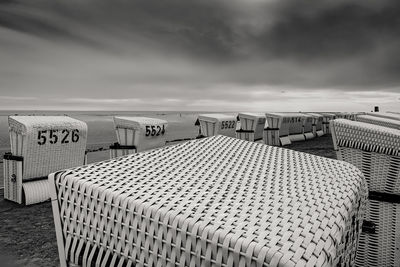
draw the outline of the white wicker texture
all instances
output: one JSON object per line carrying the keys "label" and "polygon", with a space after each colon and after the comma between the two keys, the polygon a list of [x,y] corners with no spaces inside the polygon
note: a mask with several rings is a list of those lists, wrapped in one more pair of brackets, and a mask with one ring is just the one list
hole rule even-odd
{"label": "white wicker texture", "polygon": [[9,116],[9,127],[11,143],[11,150],[14,156],[23,156],[23,179],[47,176],[50,172],[82,165],[84,160],[87,136],[87,126],[84,122],[65,116]]}
{"label": "white wicker texture", "polygon": [[396,203],[391,203],[373,200],[367,200],[367,206],[365,220],[372,222],[376,225],[375,229],[375,233],[361,233],[359,244],[357,249],[356,266],[400,266],[400,204]]}
{"label": "white wicker texture", "polygon": [[400,114],[392,113],[386,113],[376,112],[373,112],[365,114],[368,115],[378,117],[390,119],[395,120],[400,120]]}
{"label": "white wicker texture", "polygon": [[[365,220],[372,222],[376,227],[376,233],[362,233],[362,236],[357,253],[357,266],[400,266],[400,203],[388,200],[388,196],[392,199],[396,198],[400,200],[400,131],[393,129],[366,123],[344,120],[335,120],[331,123],[332,127],[332,135],[337,154],[338,159],[351,163],[362,171],[366,179],[370,193]],[[379,202],[373,196],[377,194],[385,195],[386,198],[381,197]]]}
{"label": "white wicker texture", "polygon": [[193,141],[56,173],[49,176],[52,192],[52,200],[61,265],[69,264],[108,266],[314,266],[352,266],[365,208],[366,184],[361,172],[351,165],[346,163],[284,149],[222,136],[217,136]]}
{"label": "white wicker texture", "polygon": [[232,115],[220,114],[199,114],[198,118],[200,125],[201,135],[208,137],[218,135],[222,135],[232,137],[236,137],[236,125],[237,123],[236,116]]}
{"label": "white wicker texture", "polygon": [[22,190],[22,179],[21,179],[23,172],[23,162],[4,158],[3,163],[4,190],[4,198],[15,202],[21,205],[23,201]]}
{"label": "white wicker texture", "polygon": [[400,120],[388,119],[388,118],[372,116],[370,115],[361,115],[357,116],[356,120],[362,122],[369,123],[386,127],[400,130]]}
{"label": "white wicker texture", "polygon": [[135,146],[138,152],[163,146],[166,144],[166,134],[168,123],[167,121],[159,119],[143,117],[114,117],[114,123],[116,131],[117,139],[119,144],[125,146]]}
{"label": "white wicker texture", "polygon": [[359,113],[343,112],[336,112],[335,114],[335,118],[340,119],[356,120],[355,119],[358,114],[362,114],[364,113]]}
{"label": "white wicker texture", "polygon": [[[265,127],[266,121],[265,114],[261,113],[239,113],[238,115],[240,122],[240,128],[239,133],[238,135],[238,130],[236,136],[236,137],[243,140],[253,141],[257,141],[262,139],[263,137],[263,132]],[[241,130],[244,132],[240,132]]]}
{"label": "white wicker texture", "polygon": [[331,122],[332,127],[335,129],[334,145],[336,143],[340,147],[348,147],[374,152],[396,156],[400,156],[400,131],[395,129],[380,126],[367,123],[346,120],[344,119],[336,119]]}

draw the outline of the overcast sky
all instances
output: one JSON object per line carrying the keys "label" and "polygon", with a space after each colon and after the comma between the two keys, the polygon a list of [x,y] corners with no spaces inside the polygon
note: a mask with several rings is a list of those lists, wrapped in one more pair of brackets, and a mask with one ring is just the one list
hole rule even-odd
{"label": "overcast sky", "polygon": [[1,0],[0,5],[0,109],[143,110],[200,110],[247,111],[369,111],[377,104],[384,110],[400,111],[400,1],[374,0],[209,0],[19,0]]}

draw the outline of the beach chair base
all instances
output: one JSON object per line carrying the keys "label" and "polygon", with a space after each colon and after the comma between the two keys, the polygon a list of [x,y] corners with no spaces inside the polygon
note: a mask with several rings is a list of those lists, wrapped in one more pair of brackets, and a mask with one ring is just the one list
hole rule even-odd
{"label": "beach chair base", "polygon": [[305,135],[303,134],[296,134],[292,135],[289,135],[289,138],[291,142],[304,141],[305,141]]}
{"label": "beach chair base", "polygon": [[119,145],[119,143],[114,143],[114,145],[110,146],[110,159],[136,153],[137,151],[136,147],[134,146],[127,146]]}
{"label": "beach chair base", "polygon": [[324,132],[323,130],[319,130],[317,131],[316,132],[316,136],[320,137],[326,134]]}
{"label": "beach chair base", "polygon": [[280,142],[281,146],[290,145],[292,143],[290,138],[289,136],[286,136],[278,138],[280,139]]}
{"label": "beach chair base", "polygon": [[23,204],[28,205],[34,204],[46,201],[49,199],[49,190],[47,177],[43,177],[27,179],[23,179],[23,157],[18,156],[14,156],[10,153],[4,154],[4,159],[3,163],[4,167],[4,199],[15,202],[19,204]]}
{"label": "beach chair base", "polygon": [[314,138],[317,136],[315,135],[311,132],[307,132],[309,133],[304,133],[305,140],[309,140]]}

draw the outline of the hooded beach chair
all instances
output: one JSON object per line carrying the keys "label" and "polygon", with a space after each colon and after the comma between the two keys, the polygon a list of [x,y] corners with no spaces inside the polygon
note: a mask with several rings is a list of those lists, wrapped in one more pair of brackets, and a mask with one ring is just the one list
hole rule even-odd
{"label": "hooded beach chair", "polygon": [[338,119],[331,122],[332,137],[338,159],[351,163],[362,171],[367,181],[369,192],[369,198],[367,204],[367,210],[364,225],[364,230],[361,236],[357,252],[357,266],[400,266],[400,130],[362,122]]}
{"label": "hooded beach chair", "polygon": [[236,130],[236,138],[243,140],[252,141],[252,142],[262,140],[263,138],[263,132],[265,127],[266,117],[265,119],[265,114],[261,113],[239,113],[238,116],[240,123],[240,129]]}
{"label": "hooded beach chair", "polygon": [[11,148],[11,153],[4,154],[4,198],[19,203],[32,204],[44,201],[49,198],[48,184],[47,175],[55,171],[78,166],[84,164],[85,153],[87,138],[87,126],[84,122],[65,116],[10,116],[8,120]]}
{"label": "hooded beach chair", "polygon": [[367,188],[362,173],[352,165],[344,162],[234,138],[219,135],[191,141],[54,173],[50,176],[52,204],[61,266],[284,266],[352,266],[365,210]]}
{"label": "hooded beach chair", "polygon": [[116,143],[110,147],[110,158],[117,157],[164,146],[166,143],[166,135],[168,123],[166,120],[144,117],[114,117],[114,124],[118,143]]}

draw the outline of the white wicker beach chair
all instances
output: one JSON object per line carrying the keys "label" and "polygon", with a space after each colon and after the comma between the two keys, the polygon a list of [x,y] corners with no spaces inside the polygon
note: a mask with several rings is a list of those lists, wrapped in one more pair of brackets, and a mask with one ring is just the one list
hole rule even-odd
{"label": "white wicker beach chair", "polygon": [[199,114],[198,119],[200,130],[200,137],[208,137],[218,135],[222,135],[231,137],[235,137],[236,128],[237,122],[236,116],[232,115],[220,114]]}
{"label": "white wicker beach chair", "polygon": [[375,112],[372,112],[365,115],[369,115],[371,116],[385,118],[393,120],[400,120],[400,114],[392,113]]}
{"label": "white wicker beach chair", "polygon": [[144,117],[114,117],[114,123],[118,142],[111,146],[110,147],[110,158],[122,156],[137,152],[164,146],[166,143],[166,134],[168,123],[166,120]]}
{"label": "white wicker beach chair", "polygon": [[324,116],[323,117],[322,127],[324,134],[330,134],[330,129],[329,125],[330,121],[336,118],[336,115],[333,113],[327,113],[323,112],[325,113],[320,113]]}
{"label": "white wicker beach chair", "polygon": [[[307,114],[312,116],[313,117],[312,128],[312,132],[314,136],[318,136],[319,137],[324,135],[325,133],[323,129],[324,117],[324,115],[317,113],[307,113]],[[327,117],[328,119],[328,116]]]}
{"label": "white wicker beach chair", "polygon": [[358,116],[357,116],[356,120],[362,122],[378,125],[390,128],[392,128],[400,130],[400,120],[391,119],[383,117],[379,117],[368,115],[360,115]]}
{"label": "white wicker beach chair", "polygon": [[243,140],[252,141],[258,141],[263,139],[263,132],[265,127],[266,117],[265,119],[265,114],[261,113],[239,113],[238,116],[240,123],[240,129],[236,131],[236,138]]}
{"label": "white wicker beach chair", "polygon": [[305,114],[301,114],[304,116],[303,123],[303,130],[304,138],[307,140],[309,140],[314,138],[318,135],[314,134],[314,130],[316,122],[316,118],[315,115]]}
{"label": "white wicker beach chair", "polygon": [[265,144],[277,146],[282,146],[290,144],[294,141],[305,141],[304,130],[304,123],[306,116],[300,113],[275,113],[266,113],[267,126],[264,130],[264,134],[263,139]]}
{"label": "white wicker beach chair", "polygon": [[28,205],[44,201],[49,198],[47,175],[55,171],[78,166],[84,164],[87,135],[87,126],[84,122],[65,116],[10,116],[8,121],[11,147],[11,153],[4,154],[4,198],[16,202],[20,204],[24,203]]}
{"label": "white wicker beach chair", "polygon": [[216,136],[196,140],[52,174],[49,178],[52,190],[52,202],[61,266],[168,266],[349,266],[353,264],[365,207],[367,188],[361,172],[350,164],[294,151],[222,136]]}
{"label": "white wicker beach chair", "polygon": [[365,220],[366,231],[362,234],[357,254],[357,266],[400,266],[400,132],[399,130],[361,122],[340,119],[331,122],[332,128],[332,136],[338,159],[346,161],[359,168],[363,173],[367,181],[369,190],[369,199],[367,203],[367,210]]}

